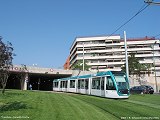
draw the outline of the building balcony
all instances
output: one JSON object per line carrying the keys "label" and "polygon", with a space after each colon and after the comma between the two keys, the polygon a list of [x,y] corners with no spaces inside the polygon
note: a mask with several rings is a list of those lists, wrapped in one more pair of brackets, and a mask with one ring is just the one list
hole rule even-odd
{"label": "building balcony", "polygon": [[116,65],[120,65],[120,66],[126,63],[124,62],[91,62],[93,63],[88,63],[88,65],[94,66],[103,65],[107,65],[105,66],[110,65],[114,65],[112,66]]}
{"label": "building balcony", "polygon": [[131,51],[152,51],[153,49],[148,47],[146,48],[129,48],[126,50]]}
{"label": "building balcony", "polygon": [[[114,59],[119,58],[117,59],[125,58],[125,55],[121,55],[107,56],[97,56],[87,55],[89,56],[85,56],[84,55],[84,59],[88,59],[92,60],[96,59],[94,60],[105,59]],[[83,56],[79,56],[76,58],[80,60],[81,59],[83,59]]]}
{"label": "building balcony", "polygon": [[[88,50],[86,51],[85,49],[84,53],[106,53],[119,52],[123,52],[125,50],[123,49],[106,49],[102,50]],[[83,53],[83,51],[78,51],[75,53],[80,54],[78,53]]]}
{"label": "building balcony", "polygon": [[94,72],[100,71],[98,72],[109,71],[121,71],[121,69],[116,68],[111,68],[113,69],[109,68],[104,69],[101,68],[97,69],[99,70],[95,69],[90,70]]}
{"label": "building balcony", "polygon": [[[105,48],[106,44],[104,43],[87,43],[89,44],[84,44],[84,47],[93,47],[104,46]],[[83,44],[77,44],[76,47],[79,48],[77,47],[82,48],[83,48]]]}
{"label": "building balcony", "polygon": [[[145,60],[141,61],[141,60],[138,62],[145,64],[146,63],[150,63],[150,64],[154,63],[154,60],[150,59],[151,60]],[[156,61],[155,59],[155,64],[158,65],[160,65],[160,63],[158,59]]]}
{"label": "building balcony", "polygon": [[[145,54],[135,54],[135,57],[141,57],[145,58],[149,57],[153,57],[153,54],[147,54],[143,53]],[[160,57],[160,54],[159,55]],[[156,54],[156,56],[157,56],[157,55]]]}

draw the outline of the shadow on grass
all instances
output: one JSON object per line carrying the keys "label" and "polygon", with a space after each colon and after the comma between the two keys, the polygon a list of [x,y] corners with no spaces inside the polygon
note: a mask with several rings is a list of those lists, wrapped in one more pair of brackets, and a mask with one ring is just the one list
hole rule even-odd
{"label": "shadow on grass", "polygon": [[3,95],[2,92],[0,89],[0,97],[4,98],[2,99],[13,98],[14,97],[28,95],[24,92],[26,91],[22,92],[19,90],[20,91],[17,90],[16,92],[11,90],[5,90],[5,93]]}
{"label": "shadow on grass", "polygon": [[26,104],[25,103],[14,101],[16,102],[10,102],[6,104],[0,106],[0,112],[9,111],[15,110],[26,109],[28,108]]}

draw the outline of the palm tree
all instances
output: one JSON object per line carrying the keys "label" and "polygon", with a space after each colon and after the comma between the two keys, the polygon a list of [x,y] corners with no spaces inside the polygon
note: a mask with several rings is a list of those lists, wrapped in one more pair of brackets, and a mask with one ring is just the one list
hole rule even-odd
{"label": "palm tree", "polygon": [[[129,59],[128,57],[128,62],[129,72],[131,75],[135,75],[139,77],[137,79],[139,83],[141,86],[141,78],[142,72],[143,72],[147,71],[148,73],[148,75],[149,77],[150,69],[152,66],[152,64],[145,63],[143,64],[139,63],[138,57],[137,59],[135,56],[136,55],[132,53],[132,55],[131,53]],[[124,64],[122,68],[121,66],[122,71],[125,71],[126,65]]]}

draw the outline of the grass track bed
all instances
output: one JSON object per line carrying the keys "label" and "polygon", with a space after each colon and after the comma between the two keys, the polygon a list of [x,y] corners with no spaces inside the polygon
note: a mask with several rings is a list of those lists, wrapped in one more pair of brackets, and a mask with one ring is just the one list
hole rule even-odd
{"label": "grass track bed", "polygon": [[57,120],[112,120],[121,119],[121,117],[158,117],[160,120],[160,110],[159,105],[160,107],[159,99],[160,101],[160,95],[133,95],[128,99],[123,100],[121,99],[116,100],[114,99],[101,98],[99,97],[83,95],[66,93],[57,93],[43,92],[25,91],[9,90],[7,91],[6,91],[5,95],[0,94],[0,119],[6,119],[5,116],[14,117],[14,116],[29,117],[29,119],[34,120],[50,120],[48,119]]}

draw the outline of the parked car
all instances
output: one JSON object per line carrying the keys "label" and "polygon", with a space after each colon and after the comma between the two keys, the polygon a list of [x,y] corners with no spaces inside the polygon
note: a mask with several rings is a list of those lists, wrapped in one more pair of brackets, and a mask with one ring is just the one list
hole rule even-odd
{"label": "parked car", "polygon": [[146,94],[147,92],[147,90],[145,86],[135,86],[131,88],[130,89],[130,93],[133,94]]}
{"label": "parked car", "polygon": [[149,94],[153,94],[154,93],[154,89],[150,86],[148,85],[144,85],[142,86],[146,87],[147,93]]}
{"label": "parked car", "polygon": [[135,86],[131,88],[130,89],[130,93],[133,94],[153,94],[154,93],[154,89],[150,86],[146,85],[141,85],[143,86]]}

